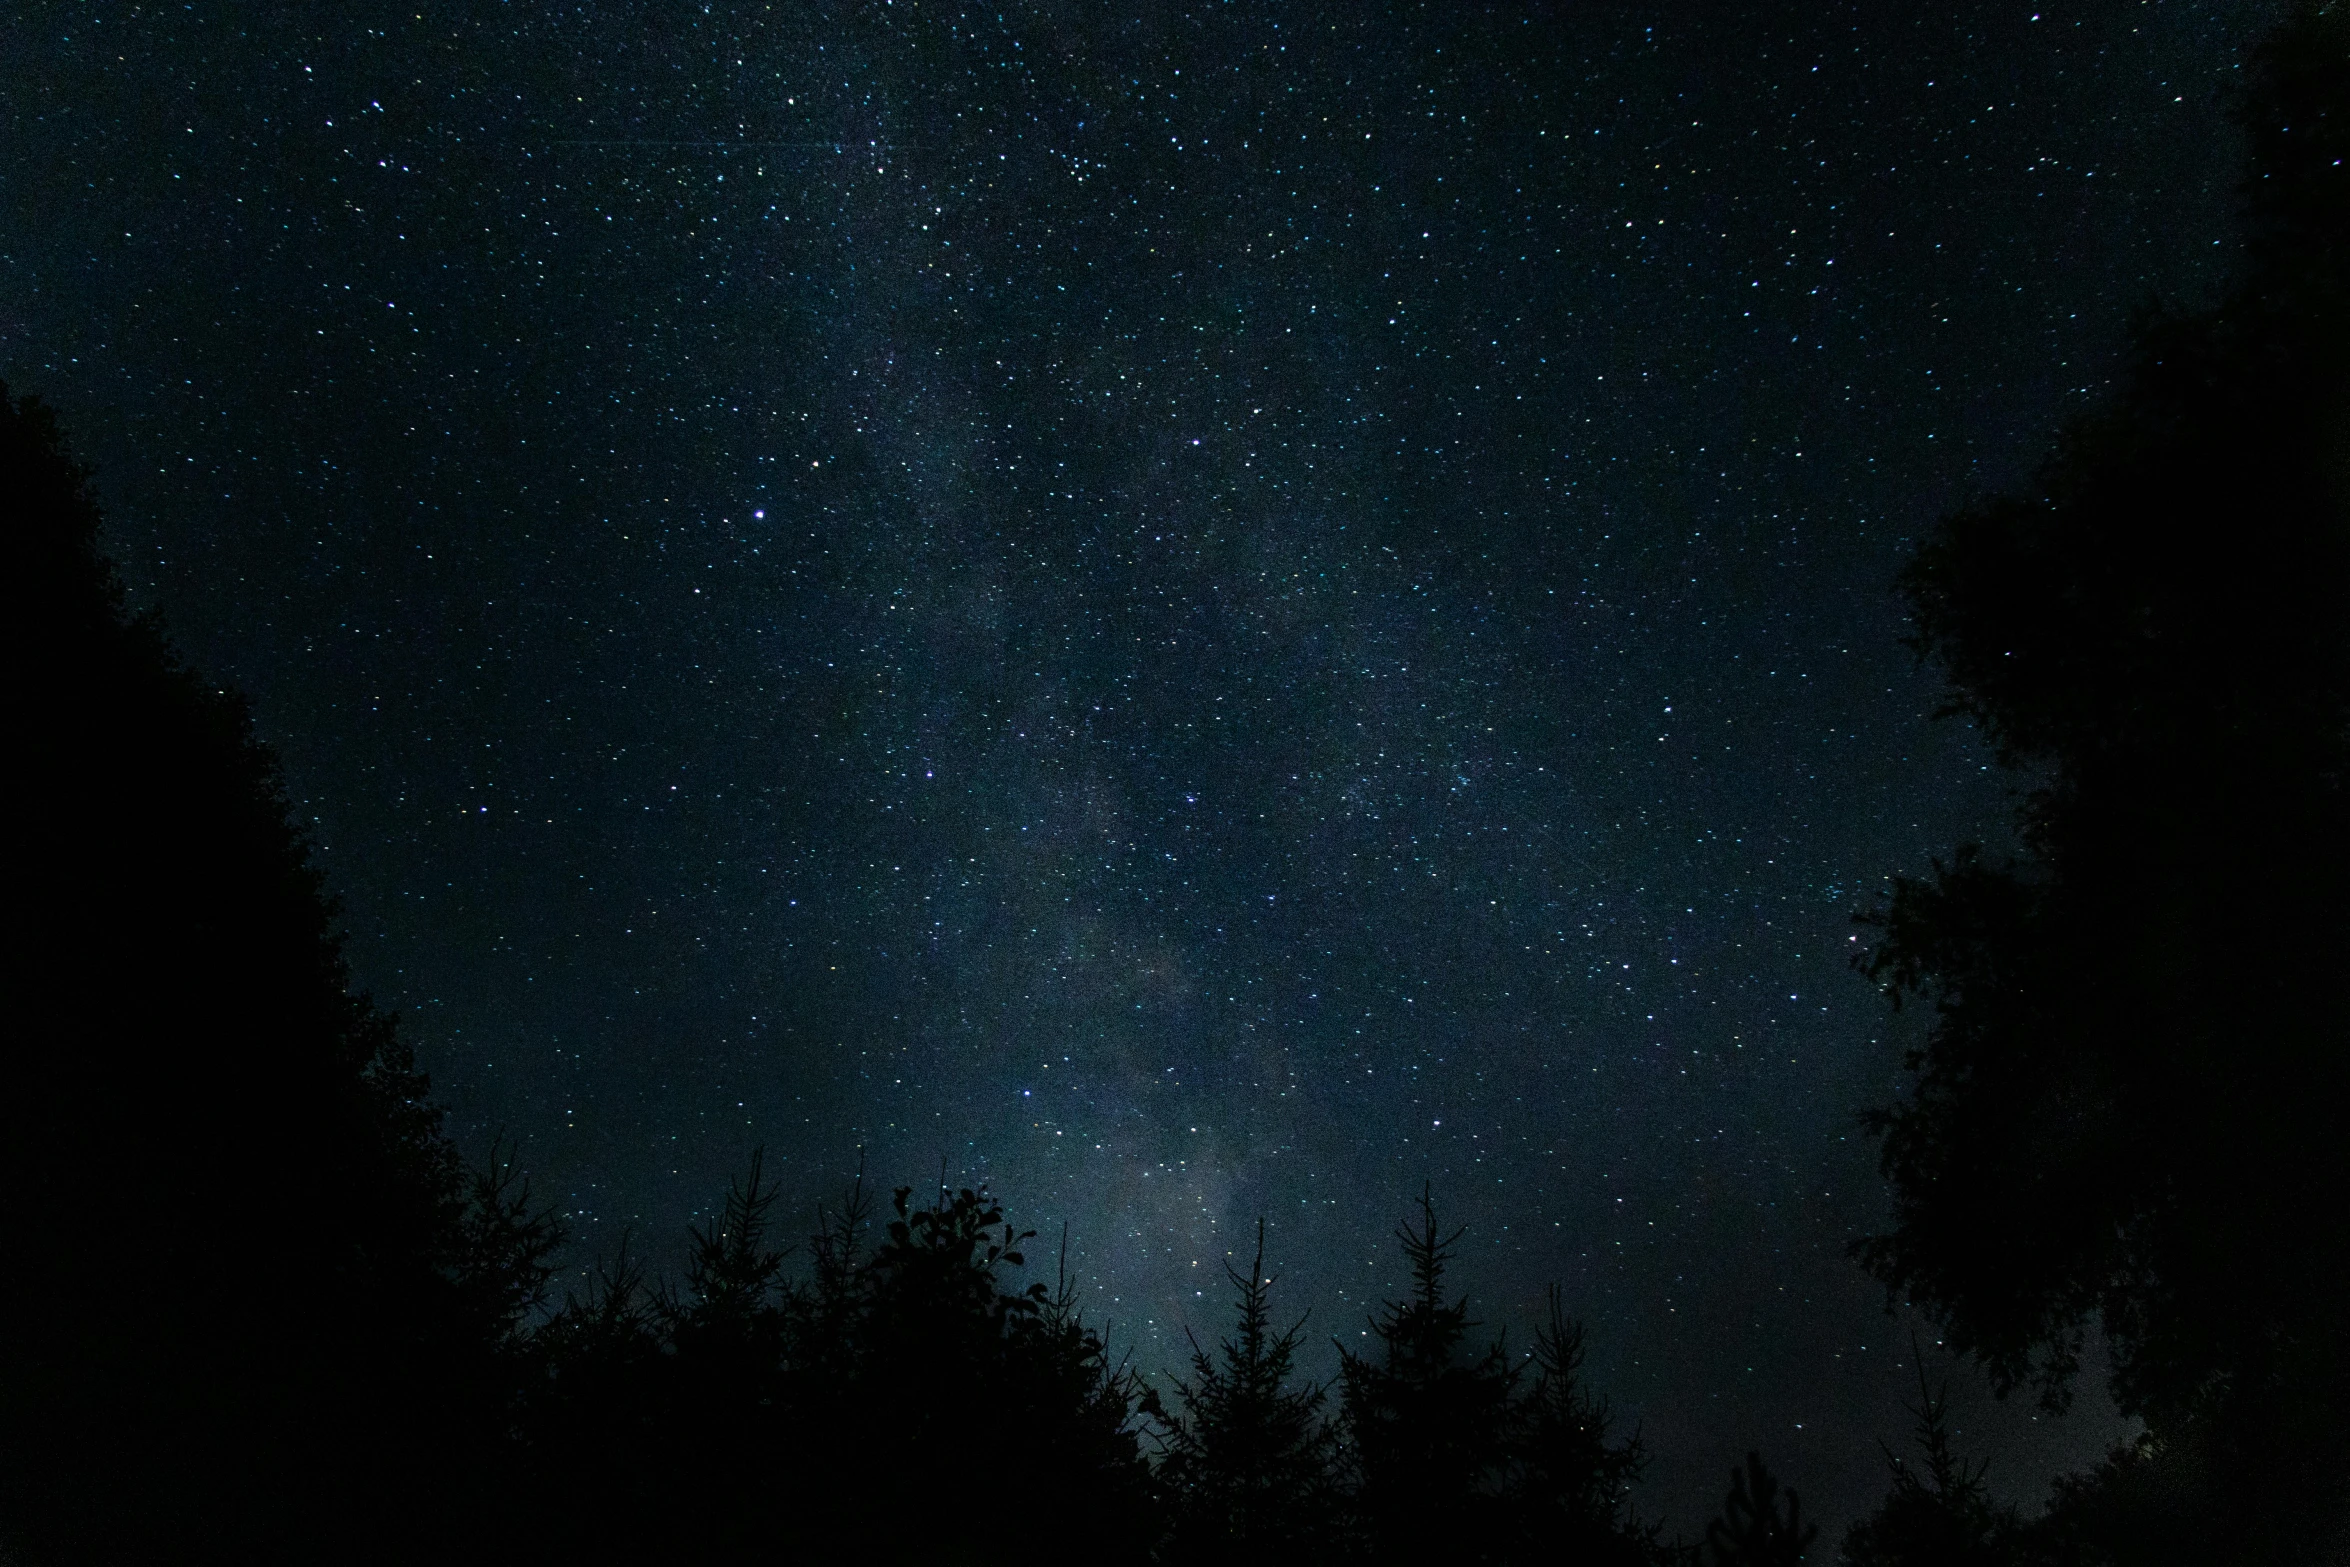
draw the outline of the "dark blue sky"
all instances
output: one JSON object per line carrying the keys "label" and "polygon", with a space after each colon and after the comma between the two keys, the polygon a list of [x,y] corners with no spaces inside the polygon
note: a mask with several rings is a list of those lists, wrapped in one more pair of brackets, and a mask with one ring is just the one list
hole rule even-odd
{"label": "dark blue sky", "polygon": [[[1590,1323],[1593,1377],[1656,1450],[1650,1504],[1691,1529],[1749,1444],[1840,1517],[1882,1488],[1878,1436],[1899,1437],[1909,1331],[1843,1256],[1884,1212],[1858,1110],[1896,1090],[1900,1036],[1849,962],[1853,912],[1952,842],[1999,832],[2003,787],[1910,662],[1889,584],[1909,541],[1952,503],[2017,478],[2106,381],[2137,305],[2207,297],[2231,261],[2226,94],[2262,6],[2157,0],[2033,6],[615,4],[251,7],[31,5],[0,21],[0,375],[57,405],[98,470],[127,576],[196,662],[249,692],[346,909],[356,973],[406,1024],[470,1149],[501,1128],[592,1253],[630,1231],[659,1253],[762,1142],[795,1203],[837,1190],[864,1149],[881,1180],[983,1179],[1070,1252],[1116,1336],[1155,1366],[1223,1319],[1219,1264],[1261,1212],[1285,1300],[1340,1335],[1402,1277],[1389,1230],[1425,1181],[1467,1233],[1459,1273],[1489,1320],[1526,1323],[1549,1280]],[[2020,1493],[2112,1436],[2093,1407],[2060,1424],[1967,1400],[1969,1436]]]}

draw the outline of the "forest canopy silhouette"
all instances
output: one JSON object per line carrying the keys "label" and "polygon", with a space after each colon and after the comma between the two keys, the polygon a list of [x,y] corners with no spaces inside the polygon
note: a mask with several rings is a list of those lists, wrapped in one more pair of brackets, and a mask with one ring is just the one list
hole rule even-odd
{"label": "forest canopy silhouette", "polygon": [[1426,1191],[1396,1235],[1412,1279],[1321,1383],[1299,1369],[1309,1315],[1280,1295],[1265,1237],[1228,1267],[1230,1329],[1166,1380],[1136,1371],[994,1193],[853,1185],[793,1236],[756,1158],[668,1281],[619,1252],[583,1293],[550,1295],[565,1237],[504,1150],[468,1169],[393,1018],[353,989],[330,897],[243,703],[179,661],[155,616],[128,612],[90,485],[47,409],[0,389],[18,880],[0,1172],[11,1280],[0,1294],[0,1549],[22,1564],[822,1558],[984,1563],[1062,1551],[1107,1560],[1570,1563],[2108,1564],[2350,1562],[2350,1164],[2341,986],[2350,912],[2350,9],[2299,7],[2250,62],[2242,275],[2213,310],[2145,312],[2117,387],[2020,489],[1944,518],[1902,576],[1919,652],[2019,783],[2013,851],[1960,846],[1876,913],[1865,973],[1922,1020],[1903,1095],[1871,1116],[1894,1207],[1856,1260],[2009,1388],[2061,1407],[2101,1341],[2116,1400],[2145,1433],[2027,1515],[1994,1501],[1920,1355],[1913,1450],[1892,1453],[1885,1502],[1831,1545],[1759,1453],[1728,1477],[1720,1514],[1677,1536],[1633,1506],[1647,1448],[1583,1379],[1584,1331],[1558,1295],[1529,1334],[1478,1323],[1447,1277],[1459,1237]]}
{"label": "forest canopy silhouette", "polygon": [[1899,883],[1866,966],[1893,998],[1931,1009],[1909,1096],[1873,1117],[1896,1206],[1894,1227],[1858,1253],[1891,1290],[1929,1304],[2004,1386],[2029,1382],[2060,1407],[2094,1329],[2111,1349],[2116,1400],[2150,1426],[2139,1464],[2210,1560],[2251,1544],[2287,1554],[2342,1503],[2350,1253],[2350,1147],[2339,1126],[2350,1075],[2340,987],[2350,936],[2350,526],[2350,17],[2338,6],[2302,11],[2258,50],[2247,108],[2246,274],[2214,311],[2146,315],[2116,396],[2070,431],[2029,490],[1962,510],[1926,540],[1903,578],[1919,652],[1949,676],[1949,711],[1967,716],[2025,781],[2012,857],[1962,848],[1926,878]]}

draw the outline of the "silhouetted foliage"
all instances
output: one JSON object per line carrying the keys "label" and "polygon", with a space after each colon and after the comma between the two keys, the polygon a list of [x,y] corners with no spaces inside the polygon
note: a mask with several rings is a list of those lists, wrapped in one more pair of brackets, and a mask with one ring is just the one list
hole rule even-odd
{"label": "silhouetted foliage", "polygon": [[[1033,1555],[1040,1540],[1107,1560],[1216,1551],[1227,1557],[1649,1562],[1664,1555],[1627,1505],[1642,1458],[1578,1385],[1582,1336],[1554,1299],[1528,1365],[1471,1344],[1467,1307],[1442,1289],[1449,1251],[1429,1204],[1405,1241],[1415,1292],[1380,1314],[1374,1354],[1345,1359],[1344,1443],[1320,1387],[1290,1385],[1300,1327],[1273,1331],[1260,1246],[1239,1288],[1237,1333],[1196,1360],[1173,1419],[1081,1316],[1073,1283],[1018,1283],[1031,1240],[984,1191],[898,1189],[879,1224],[861,1180],[818,1221],[800,1260],[772,1241],[777,1193],[758,1157],[691,1241],[681,1282],[653,1283],[625,1248],[561,1309],[538,1316],[556,1234],[501,1151],[478,1177],[457,1160],[391,1020],[350,992],[328,904],[244,709],[175,662],[152,620],[125,616],[84,484],[37,407],[0,401],[12,536],[29,564],[14,590],[21,680],[11,710],[35,785],[23,896],[45,915],[16,950],[3,1203],[20,1274],[0,1310],[0,1525],[10,1559],[32,1563],[719,1560],[766,1554],[986,1563]],[[1141,1437],[1163,1424],[1163,1469],[1150,1472]]]}
{"label": "silhouetted foliage", "polygon": [[[777,1194],[758,1159],[692,1241],[682,1282],[655,1285],[623,1249],[583,1293],[537,1321],[555,1234],[505,1160],[468,1174],[391,1019],[354,992],[309,848],[241,702],[186,669],[106,566],[92,496],[43,410],[0,393],[0,498],[15,566],[6,579],[19,881],[0,1125],[0,1216],[14,1271],[0,1298],[0,1552],[27,1563],[836,1558],[987,1563],[1038,1553],[1495,1562],[1653,1563],[1673,1558],[1628,1505],[1644,1456],[1581,1385],[1582,1336],[1555,1293],[1528,1355],[1477,1337],[1429,1196],[1402,1238],[1413,1286],[1341,1360],[1336,1421],[1324,1387],[1293,1382],[1300,1325],[1274,1331],[1259,1232],[1231,1337],[1196,1355],[1170,1415],[1079,1313],[1072,1281],[1020,1283],[1030,1239],[983,1190],[897,1191],[879,1223],[861,1179],[795,1255],[772,1242]],[[1867,966],[1896,1000],[1932,1004],[1910,1095],[1877,1116],[1896,1222],[1861,1253],[1886,1285],[1926,1302],[2001,1381],[2061,1399],[2092,1328],[2115,1346],[2116,1393],[2150,1433],[2060,1489],[2046,1519],[2019,1526],[1951,1450],[1942,1393],[1920,1384],[1918,1462],[1843,1543],[1848,1563],[2343,1560],[2350,1146],[2335,1125],[2350,1077],[2333,983],[2350,936],[2350,43],[2343,8],[2307,4],[2261,54],[2249,103],[2248,278],[2214,313],[2148,317],[2115,402],[2073,429],[2031,489],[1949,518],[1904,576],[1921,651],[1950,676],[1952,701],[2031,782],[2013,857],[1967,848],[1895,893]],[[1752,1454],[1705,1540],[1714,1567],[1800,1562],[1817,1530]],[[1166,1431],[1155,1477],[1142,1448],[1152,1423]]]}
{"label": "silhouetted foliage", "polygon": [[1517,1410],[1512,1498],[1519,1560],[1560,1558],[1601,1567],[1665,1561],[1675,1555],[1659,1545],[1660,1526],[1642,1524],[1629,1505],[1630,1492],[1646,1466],[1645,1448],[1636,1434],[1617,1445],[1609,1440],[1610,1415],[1606,1402],[1589,1394],[1581,1385],[1584,1327],[1566,1315],[1560,1290],[1554,1285],[1548,1293],[1548,1319],[1536,1333],[1533,1384]]}
{"label": "silhouetted foliage", "polygon": [[[999,1269],[1024,1261],[1018,1247],[1030,1234],[1013,1229],[994,1200],[964,1188],[929,1209],[908,1209],[908,1190],[898,1190],[886,1236],[867,1271],[869,1346],[863,1393],[885,1424],[873,1434],[878,1445],[921,1453],[952,1453],[966,1431],[986,1430],[989,1490],[972,1502],[987,1505],[996,1487],[1092,1550],[1138,1555],[1146,1544],[1148,1475],[1134,1423],[1140,1383],[1081,1322],[1065,1275],[1058,1293],[1038,1282],[1016,1292],[998,1286]],[[961,1548],[972,1521],[941,1513],[932,1546]],[[1001,1554],[1025,1553],[1026,1531],[1005,1534]],[[912,1472],[900,1478],[917,1496],[933,1477]]]}
{"label": "silhouetted foliage", "polygon": [[531,1560],[647,1554],[691,1559],[775,1550],[898,1561],[990,1562],[1031,1554],[1038,1528],[1127,1559],[1147,1555],[1154,1518],[1139,1434],[1141,1386],[1079,1317],[1070,1281],[1013,1288],[1002,1272],[1025,1265],[1025,1240],[984,1192],[943,1190],[925,1207],[898,1188],[878,1247],[865,1244],[870,1209],[861,1180],[838,1211],[820,1213],[807,1278],[790,1277],[766,1237],[774,1196],[756,1160],[713,1224],[697,1229],[684,1290],[656,1291],[623,1259],[539,1333],[546,1382],[525,1423],[526,1486],[536,1530],[519,1548]]}
{"label": "silhouetted foliage", "polygon": [[1371,1324],[1374,1350],[1361,1355],[1341,1344],[1341,1378],[1360,1526],[1375,1561],[1491,1560],[1506,1534],[1503,1495],[1511,1455],[1510,1420],[1520,1375],[1499,1340],[1473,1347],[1466,1299],[1446,1300],[1444,1275],[1462,1231],[1441,1234],[1429,1195],[1422,1195],[1420,1227],[1397,1229],[1414,1282],[1407,1299],[1388,1303]]}
{"label": "silhouetted foliage", "polygon": [[1182,1413],[1169,1417],[1160,1480],[1171,1513],[1170,1557],[1189,1559],[1210,1551],[1221,1561],[1307,1562],[1333,1555],[1343,1538],[1338,1436],[1325,1413],[1327,1390],[1318,1384],[1290,1385],[1304,1318],[1279,1333],[1271,1325],[1263,1220],[1247,1273],[1225,1266],[1238,1298],[1235,1330],[1212,1355],[1194,1342],[1190,1377],[1175,1383]]}
{"label": "silhouetted foliage", "polygon": [[46,410],[0,391],[0,505],[5,507],[12,761],[10,1005],[0,1119],[0,1211],[12,1272],[0,1299],[0,1531],[25,1562],[403,1560],[479,1513],[513,1390],[518,1329],[543,1283],[552,1233],[511,1179],[467,1177],[392,1020],[350,990],[329,903],[244,704],[179,663],[152,616],[133,616],[101,548],[98,508]]}
{"label": "silhouetted foliage", "polygon": [[2012,858],[1963,849],[1924,880],[1899,883],[1866,966],[1895,999],[1933,1007],[1908,1096],[1873,1117],[1896,1202],[1893,1228],[1859,1250],[1889,1289],[1927,1303],[2004,1388],[2029,1381],[2060,1406],[2092,1328],[2111,1344],[2117,1400],[2152,1423],[2161,1452],[2194,1451],[2234,1556],[2301,1552],[2339,1509],[2350,1453],[2338,1412],[2350,1398],[2341,1302],[2350,1296],[2350,1145],[2337,1123],[2350,1083],[2337,976],[2350,939],[2350,232],[2350,11],[2303,4],[2258,53],[2243,114],[2251,148],[2245,277],[2216,311],[2148,316],[2112,402],[2073,427],[2027,493],[1991,500],[1944,520],[1904,575],[1919,650],[1950,677],[1950,710],[1967,716],[2029,783]]}
{"label": "silhouetted foliage", "polygon": [[[1416,1290],[1380,1314],[1378,1357],[1355,1359],[1343,1422],[1327,1418],[1327,1388],[1293,1378],[1302,1323],[1275,1330],[1260,1235],[1246,1274],[1235,1266],[1236,1326],[1214,1353],[1197,1347],[1171,1413],[1081,1319],[1065,1268],[1056,1287],[1016,1282],[1031,1240],[984,1191],[941,1189],[927,1206],[899,1187],[878,1230],[861,1178],[838,1208],[820,1211],[801,1274],[766,1240],[774,1196],[756,1160],[712,1224],[696,1228],[684,1287],[654,1288],[624,1254],[534,1336],[543,1378],[521,1421],[520,1560],[671,1555],[692,1559],[768,1550],[901,1561],[990,1562],[1033,1554],[1040,1534],[1106,1558],[1286,1562],[1393,1560],[1412,1547],[1449,1561],[1581,1563],[1646,1567],[1680,1559],[1632,1514],[1628,1495],[1643,1462],[1638,1441],[1611,1442],[1606,1408],[1579,1387],[1582,1333],[1553,1298],[1527,1374],[1498,1344],[1472,1352],[1465,1305],[1443,1295],[1448,1248],[1424,1199],[1421,1229],[1404,1232]],[[1154,1476],[1144,1462],[1143,1437],[1155,1428],[1162,1460]],[[1370,1465],[1353,1461],[1364,1429],[1378,1432]]]}
{"label": "silhouetted foliage", "polygon": [[1817,1534],[1817,1526],[1802,1520],[1799,1494],[1786,1489],[1784,1510],[1780,1506],[1781,1486],[1756,1453],[1750,1452],[1742,1469],[1732,1470],[1731,1487],[1720,1514],[1708,1527],[1704,1546],[1710,1567],[1793,1567],[1807,1559],[1807,1553]]}
{"label": "silhouetted foliage", "polygon": [[1341,1344],[1341,1379],[1356,1536],[1372,1561],[1520,1562],[1560,1556],[1600,1562],[1646,1562],[1670,1555],[1630,1510],[1628,1492],[1643,1463],[1637,1438],[1619,1447],[1608,1443],[1605,1407],[1588,1398],[1577,1383],[1583,1336],[1552,1295],[1550,1320],[1537,1337],[1532,1388],[1500,1337],[1480,1347],[1473,1343],[1466,1299],[1447,1300],[1444,1275],[1462,1231],[1441,1233],[1429,1194],[1423,1193],[1419,1226],[1397,1230],[1414,1282],[1406,1300],[1387,1303],[1371,1325],[1374,1350],[1360,1355]]}
{"label": "silhouetted foliage", "polygon": [[1955,1451],[1948,1422],[1947,1382],[1935,1385],[1927,1377],[1922,1349],[1915,1354],[1919,1402],[1906,1406],[1913,1419],[1919,1462],[1913,1463],[1887,1449],[1894,1480],[1888,1497],[1876,1513],[1850,1527],[1840,1552],[1847,1567],[1993,1567],[2015,1559],[2021,1527],[2012,1510],[1997,1506],[1984,1486],[1985,1462],[1965,1462]]}

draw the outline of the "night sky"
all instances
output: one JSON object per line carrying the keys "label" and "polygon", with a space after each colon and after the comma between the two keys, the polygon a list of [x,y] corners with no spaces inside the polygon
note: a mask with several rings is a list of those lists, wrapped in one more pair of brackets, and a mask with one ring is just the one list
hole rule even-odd
{"label": "night sky", "polygon": [[[1751,1444],[1836,1522],[1880,1495],[1913,1331],[1843,1254],[1886,1210],[1858,1110],[1895,1092],[1902,1033],[1849,963],[1855,911],[1955,841],[2000,834],[2007,788],[1910,658],[1890,582],[1913,538],[1968,494],[2017,480],[2113,374],[2134,307],[2209,299],[2233,260],[2226,94],[2265,6],[2221,3],[1384,6],[1076,3],[133,5],[34,2],[0,16],[0,375],[56,405],[98,473],[124,574],[194,662],[248,692],[344,908],[356,978],[403,1019],[471,1154],[502,1131],[592,1257],[629,1234],[660,1259],[760,1144],[800,1214],[867,1160],[881,1182],[984,1179],[1069,1256],[1114,1339],[1157,1368],[1225,1321],[1221,1262],[1264,1214],[1277,1301],[1346,1337],[1403,1275],[1389,1232],[1425,1182],[1467,1233],[1458,1274],[1488,1321],[1528,1325],[1550,1280],[1591,1325],[1591,1377],[1656,1452],[1644,1505],[1694,1532]],[[2014,1495],[2092,1457],[2119,1429],[2096,1399],[2060,1423],[1966,1396],[1965,1439]]]}

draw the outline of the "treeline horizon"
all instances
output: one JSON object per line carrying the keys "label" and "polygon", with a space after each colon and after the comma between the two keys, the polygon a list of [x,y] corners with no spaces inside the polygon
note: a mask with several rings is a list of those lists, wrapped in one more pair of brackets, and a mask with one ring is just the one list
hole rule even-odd
{"label": "treeline horizon", "polygon": [[2298,0],[2248,64],[2241,275],[2213,309],[2141,311],[2125,371],[2022,486],[1942,518],[1901,576],[1916,650],[2017,783],[2014,851],[1958,845],[1871,914],[1862,975],[1924,1018],[1899,1096],[1870,1113],[1893,1213],[1853,1260],[2009,1394],[2061,1411],[2100,1341],[2115,1405],[2144,1431],[2027,1515],[1992,1498],[1920,1362],[1912,1447],[1890,1452],[1884,1501],[1837,1539],[1822,1539],[1790,1477],[1750,1454],[1701,1530],[1675,1535],[1631,1505],[1647,1450],[1582,1380],[1583,1332],[1558,1297],[1519,1351],[1478,1329],[1445,1277],[1457,1231],[1426,1196],[1399,1232],[1413,1280],[1324,1383],[1303,1376],[1261,1252],[1230,1273],[1231,1326],[1161,1390],[1085,1320],[1069,1282],[1026,1282],[1029,1240],[983,1189],[845,1193],[789,1270],[756,1160],[667,1281],[620,1254],[559,1303],[550,1296],[562,1228],[502,1163],[468,1169],[393,1017],[354,989],[332,900],[244,703],[181,662],[154,614],[130,614],[89,481],[47,409],[0,386],[15,886],[0,1121],[0,1562],[28,1566],[788,1559],[997,1562],[1062,1551],[1089,1559],[1897,1567],[2350,1567],[2350,1046],[2342,989],[2350,953],[2350,5]]}

